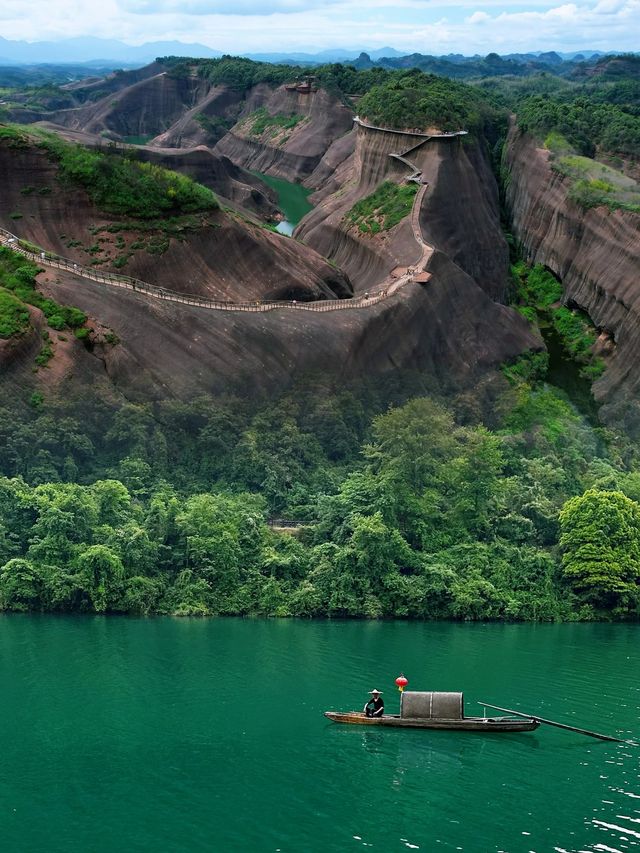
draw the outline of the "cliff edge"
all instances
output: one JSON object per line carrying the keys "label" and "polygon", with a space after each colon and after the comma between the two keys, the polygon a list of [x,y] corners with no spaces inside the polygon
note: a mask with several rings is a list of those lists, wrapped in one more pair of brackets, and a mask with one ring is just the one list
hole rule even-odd
{"label": "cliff edge", "polygon": [[569,199],[570,180],[553,170],[549,150],[539,147],[537,141],[512,126],[504,153],[507,172],[506,202],[512,218],[514,232],[521,243],[528,261],[544,265],[560,279],[564,288],[564,302],[587,313],[595,326],[613,340],[614,347],[605,372],[593,385],[594,396],[599,405],[602,419],[607,423],[621,425],[633,435],[640,435],[640,375],[634,367],[640,358],[640,286],[638,282],[638,259],[640,255],[640,216],[633,212],[601,206],[586,210]]}

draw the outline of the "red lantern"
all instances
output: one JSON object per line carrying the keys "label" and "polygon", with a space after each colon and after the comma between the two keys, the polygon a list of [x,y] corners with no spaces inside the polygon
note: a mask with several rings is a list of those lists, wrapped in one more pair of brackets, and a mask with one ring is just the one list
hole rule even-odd
{"label": "red lantern", "polygon": [[395,682],[398,687],[399,691],[402,693],[404,689],[409,683],[407,678],[401,672],[400,676],[395,679]]}

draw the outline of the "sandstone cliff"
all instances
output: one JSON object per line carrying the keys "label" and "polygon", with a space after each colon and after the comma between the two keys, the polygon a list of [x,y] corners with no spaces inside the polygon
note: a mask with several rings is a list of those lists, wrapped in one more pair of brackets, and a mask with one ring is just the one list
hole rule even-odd
{"label": "sandstone cliff", "polygon": [[165,70],[152,76],[134,83],[93,103],[88,103],[76,108],[52,112],[43,117],[63,126],[95,134],[102,134],[112,138],[136,136],[143,137],[153,137],[165,131],[184,114],[185,110],[195,106],[208,90],[208,84],[197,78],[178,78],[168,75]]}
{"label": "sandstone cliff", "polygon": [[152,162],[163,167],[186,175],[195,181],[209,187],[221,198],[257,215],[264,220],[276,220],[278,212],[276,193],[258,177],[234,164],[227,157],[215,155],[211,150],[205,146],[183,149],[167,149],[145,146],[136,149],[138,158],[143,161]]}
{"label": "sandstone cliff", "polygon": [[[290,308],[254,313],[213,311],[175,304],[112,288],[66,273],[48,271],[41,288],[61,302],[76,305],[117,334],[118,344],[73,351],[77,369],[55,372],[58,346],[49,367],[32,376],[20,364],[11,370],[15,382],[38,382],[70,394],[84,377],[99,375],[106,387],[136,399],[189,397],[196,393],[243,389],[266,394],[319,369],[335,382],[412,373],[420,377],[421,388],[446,392],[475,388],[503,362],[541,344],[520,315],[493,300],[501,293],[506,267],[504,245],[498,226],[495,190],[482,149],[453,140],[432,140],[410,154],[429,186],[421,208],[387,232],[367,237],[345,223],[343,214],[386,179],[402,183],[410,169],[388,155],[415,144],[415,138],[351,128],[351,113],[321,92],[307,98],[308,113],[281,146],[261,142],[259,151],[229,135],[229,156],[237,167],[248,163],[289,178],[305,178],[319,206],[304,220],[297,232],[307,245],[271,233],[232,214],[218,212],[206,216],[206,227],[170,240],[169,249],[159,256],[137,249],[123,271],[174,290],[236,300],[331,298],[349,296],[352,285],[339,269],[343,263],[360,291],[383,286],[392,267],[412,264],[425,257],[424,239],[435,247],[427,263],[431,278],[426,285],[410,283],[377,304],[323,313]],[[114,220],[99,213],[83,192],[56,184],[56,167],[40,149],[13,150],[3,158],[0,146],[0,180],[7,189],[0,200],[0,224],[45,247],[87,264],[89,247],[99,234],[108,253],[112,248],[106,227]],[[298,93],[261,86],[252,89],[242,111],[245,117],[266,104],[286,112]],[[143,154],[157,163],[184,157],[185,170],[207,171],[213,163],[206,148],[182,152],[156,148]],[[225,180],[242,182],[242,172],[225,167]],[[312,148],[315,130],[325,129]],[[498,246],[497,261],[489,251]]]}
{"label": "sandstone cliff", "polygon": [[[373,237],[361,234],[345,221],[345,216],[357,201],[372,193],[385,180],[402,181],[412,173],[410,168],[389,155],[415,148],[406,156],[428,184],[419,215],[420,228],[426,242],[441,250],[470,275],[487,294],[500,302],[504,297],[508,268],[508,249],[500,225],[497,185],[482,144],[474,141],[462,142],[457,138],[434,138],[423,141],[407,134],[383,133],[360,126],[351,134],[327,152],[326,159],[333,155],[334,170],[330,183],[333,193],[322,190],[311,197],[318,206],[302,221],[295,235],[347,271],[357,289],[367,289],[398,265],[412,265],[420,255],[407,220],[391,231]],[[326,176],[321,162],[314,175]]]}
{"label": "sandstone cliff", "polygon": [[638,284],[638,263],[640,255],[640,216],[630,212],[602,207],[585,210],[570,201],[568,180],[551,169],[548,150],[538,147],[536,141],[512,127],[506,149],[506,162],[509,172],[506,198],[513,222],[514,231],[531,263],[542,263],[561,280],[565,291],[564,301],[585,311],[598,329],[610,335],[615,342],[615,349],[607,364],[606,372],[594,383],[593,390],[604,420],[612,424],[623,424],[634,434],[640,433],[640,407],[638,403],[640,379],[636,366],[640,359],[640,288]]}
{"label": "sandstone cliff", "polygon": [[[313,173],[332,144],[351,129],[353,112],[325,90],[304,94],[281,87],[272,92],[267,86],[257,86],[248,95],[239,121],[217,145],[215,151],[228,157],[234,162],[246,168],[279,176],[291,181],[302,181]],[[301,120],[291,129],[268,126],[262,133],[254,133],[251,114],[261,106],[269,116],[296,116]]]}
{"label": "sandstone cliff", "polygon": [[[469,277],[443,255],[437,252],[432,261],[433,278],[428,286],[410,285],[385,301],[371,307],[319,313],[287,308],[265,313],[216,312],[150,299],[130,292],[107,288],[66,273],[49,273],[40,287],[63,303],[73,303],[114,330],[120,343],[84,354],[84,358],[102,364],[103,382],[132,399],[192,398],[194,394],[229,391],[264,395],[282,389],[308,374],[319,372],[336,383],[390,376],[399,378],[408,372],[420,377],[419,388],[449,393],[473,388],[502,361],[516,357],[525,348],[539,344],[521,319],[511,309],[495,305]],[[34,377],[27,370],[17,374],[26,382],[36,381],[51,387],[50,373],[42,371]],[[74,388],[74,377],[67,376],[60,389]]]}

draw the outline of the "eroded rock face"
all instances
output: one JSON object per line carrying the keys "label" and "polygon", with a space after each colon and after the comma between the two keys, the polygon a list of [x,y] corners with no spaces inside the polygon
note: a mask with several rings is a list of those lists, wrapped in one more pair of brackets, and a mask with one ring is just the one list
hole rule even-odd
{"label": "eroded rock face", "polygon": [[606,372],[593,385],[594,396],[601,405],[601,415],[607,423],[624,425],[634,436],[640,433],[640,409],[637,402],[640,390],[640,374],[637,369],[640,358],[640,283],[638,279],[640,252],[640,216],[626,211],[613,211],[603,207],[584,210],[568,199],[568,181],[552,170],[548,151],[538,147],[532,138],[522,134],[514,126],[509,136],[506,155],[510,176],[506,195],[513,222],[514,231],[524,248],[529,262],[543,264],[563,282],[565,301],[584,310],[599,330],[615,341],[615,352],[608,358]]}
{"label": "eroded rock face", "polygon": [[140,160],[154,163],[167,169],[179,172],[208,187],[225,200],[235,204],[265,220],[275,220],[278,213],[276,193],[256,176],[235,165],[227,157],[215,155],[207,146],[199,146],[195,148],[183,149],[167,149],[152,147],[141,147],[137,149],[137,155]]}
{"label": "eroded rock face", "polygon": [[433,145],[428,167],[432,182],[430,189],[425,196],[420,215],[420,223],[426,240],[440,249],[474,279],[491,298],[499,302],[504,301],[508,275],[509,250],[500,224],[498,189],[486,152],[480,143],[442,141],[437,143],[427,143],[426,148]]}
{"label": "eroded rock face", "polygon": [[242,92],[226,85],[214,87],[183,113],[167,130],[157,136],[151,143],[155,146],[167,148],[189,148],[201,145],[213,146],[226,133],[228,128],[233,125],[244,104]]}
{"label": "eroded rock face", "polygon": [[115,331],[121,343],[99,353],[110,385],[132,399],[191,398],[194,394],[228,392],[270,394],[309,374],[320,372],[336,383],[400,375],[405,371],[422,375],[424,386],[446,392],[473,387],[501,362],[516,357],[524,348],[540,345],[518,313],[492,302],[473,280],[439,252],[431,261],[432,279],[428,286],[408,285],[384,302],[365,308],[319,313],[286,308],[264,313],[216,312],[151,299],[126,291],[103,288],[65,273],[57,273],[43,285],[43,290],[63,302],[71,302]]}
{"label": "eroded rock face", "polygon": [[93,103],[89,103],[77,108],[52,112],[43,117],[61,125],[93,134],[105,134],[113,138],[134,136],[153,137],[167,130],[174,122],[203,97],[208,87],[205,82],[196,78],[173,78],[163,71],[153,76],[134,83]]}
{"label": "eroded rock face", "polygon": [[[313,169],[304,148],[287,152],[299,177],[306,173],[321,202],[296,231],[308,245],[275,235],[232,214],[214,213],[207,216],[208,226],[171,243],[168,251],[158,257],[138,250],[123,271],[173,290],[235,300],[334,298],[351,294],[351,283],[339,269],[344,264],[361,291],[381,283],[395,265],[409,265],[426,256],[414,233],[417,226],[436,248],[427,265],[432,277],[426,285],[408,284],[378,304],[324,313],[288,308],[259,313],[214,311],[179,305],[100,285],[63,272],[48,273],[42,289],[61,302],[74,304],[115,333],[120,343],[97,352],[77,351],[78,369],[60,379],[62,392],[95,371],[79,363],[90,360],[111,388],[135,399],[156,399],[230,390],[267,394],[317,370],[336,382],[378,377],[396,377],[404,371],[417,373],[428,387],[446,392],[473,388],[504,361],[541,344],[519,314],[494,302],[493,272],[482,254],[495,238],[495,189],[482,188],[487,172],[474,165],[474,154],[451,139],[425,144],[412,156],[430,184],[420,216],[408,217],[386,234],[367,239],[344,222],[344,215],[358,199],[370,194],[384,179],[403,181],[408,168],[387,155],[407,147],[397,135],[374,133],[361,128],[332,139],[328,132],[313,157]],[[70,237],[86,246],[95,238],[88,230],[90,223],[108,223],[82,191],[58,188],[55,167],[39,149],[13,151],[3,159],[0,145],[0,181],[7,188],[0,200],[0,224],[41,245],[87,263],[82,246],[69,246]],[[256,86],[246,110],[271,96]],[[487,205],[475,219],[461,209],[475,202]],[[197,151],[191,152],[193,168],[207,168]],[[23,217],[12,222],[9,213],[19,207]],[[55,187],[55,192],[40,194],[40,187]],[[36,188],[28,194],[20,192],[26,184]],[[318,251],[330,257],[336,267],[319,256]],[[148,156],[165,157],[164,150]]]}
{"label": "eroded rock face", "polygon": [[[351,129],[353,112],[324,90],[304,94],[281,87],[273,92],[265,86],[257,86],[248,95],[238,124],[216,145],[215,152],[227,156],[235,163],[245,168],[268,173],[292,181],[303,181],[313,173],[332,144],[343,136]],[[273,127],[261,134],[254,135],[247,117],[261,106],[271,115],[295,115],[304,117],[295,127],[274,134]]]}

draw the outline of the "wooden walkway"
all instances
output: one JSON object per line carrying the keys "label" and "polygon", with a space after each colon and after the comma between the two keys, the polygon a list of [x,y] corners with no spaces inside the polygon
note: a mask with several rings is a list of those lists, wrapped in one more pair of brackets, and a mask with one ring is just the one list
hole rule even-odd
{"label": "wooden walkway", "polygon": [[32,252],[20,244],[20,238],[5,229],[0,228],[0,244],[22,255],[41,266],[68,271],[86,280],[113,287],[129,290],[144,296],[210,310],[259,313],[282,309],[301,311],[323,312],[369,308],[391,297],[406,285],[412,282],[412,272],[396,280],[389,277],[364,295],[347,299],[321,300],[310,302],[302,302],[294,300],[236,302],[208,299],[204,297],[186,295],[150,284],[141,280],[113,273],[99,271],[48,252]]}
{"label": "wooden walkway", "polygon": [[415,131],[400,130],[375,126],[362,121],[359,116],[355,116],[353,122],[367,129],[399,135],[408,136],[421,137],[425,139],[452,138],[467,135],[469,131],[463,130],[453,132],[437,133],[431,133]]}
{"label": "wooden walkway", "polygon": [[375,126],[362,121],[357,115],[353,120],[355,124],[361,127],[383,133],[407,136],[420,137],[420,141],[414,144],[402,153],[390,153],[388,156],[402,163],[412,170],[412,174],[405,179],[408,182],[414,182],[420,184],[424,184],[428,183],[422,178],[422,172],[416,165],[406,157],[419,148],[427,142],[434,139],[450,139],[468,135],[468,131],[464,130],[442,133],[433,133],[413,131],[405,131]]}

